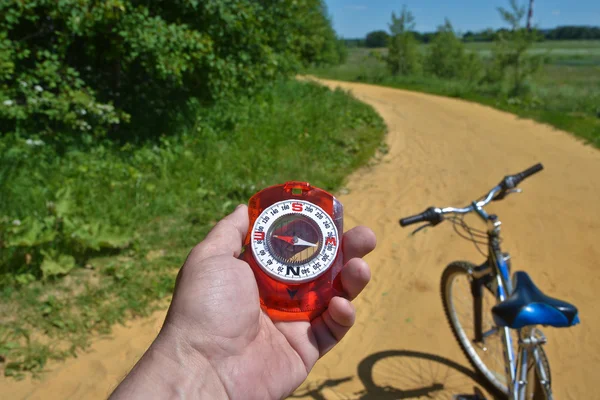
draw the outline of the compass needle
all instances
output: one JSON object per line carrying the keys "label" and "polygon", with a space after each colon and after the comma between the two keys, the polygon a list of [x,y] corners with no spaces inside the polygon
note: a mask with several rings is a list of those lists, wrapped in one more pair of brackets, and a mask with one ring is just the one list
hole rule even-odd
{"label": "compass needle", "polygon": [[295,237],[293,236],[288,236],[272,235],[272,237],[281,240],[290,244],[294,244]]}
{"label": "compass needle", "polygon": [[312,243],[299,238],[295,238],[297,239],[294,244],[296,245],[303,246],[317,247],[318,245],[318,243]]}

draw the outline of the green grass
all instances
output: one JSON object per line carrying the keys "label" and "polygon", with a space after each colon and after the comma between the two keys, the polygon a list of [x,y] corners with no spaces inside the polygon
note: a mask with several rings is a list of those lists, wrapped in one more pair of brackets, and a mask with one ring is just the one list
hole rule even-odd
{"label": "green grass", "polygon": [[[60,153],[46,145],[28,146],[26,139],[13,136],[0,138],[0,221],[6,229],[0,232],[0,356],[5,374],[20,377],[28,371],[41,372],[47,360],[67,357],[88,344],[91,332],[108,332],[111,325],[134,315],[146,315],[172,292],[176,273],[191,247],[200,241],[217,220],[262,188],[290,180],[304,180],[328,190],[339,188],[351,171],[367,162],[381,144],[385,126],[373,109],[341,91],[331,91],[315,84],[288,81],[277,83],[252,97],[220,103],[209,109],[194,107],[182,118],[179,131],[154,142],[137,145],[102,142]],[[25,226],[33,227],[50,219],[49,229],[70,237],[42,242],[28,236],[29,246],[20,246],[9,236]],[[65,276],[48,274],[43,268],[41,257],[54,251],[74,256],[76,267]],[[127,239],[115,248],[85,249],[86,240],[72,241],[71,235],[85,237],[100,223],[104,233]]]}
{"label": "green grass", "polygon": [[[350,49],[347,63],[336,67],[313,69],[306,72],[322,78],[364,82],[461,98],[486,104],[518,115],[525,118],[531,118],[573,133],[600,148],[600,41],[571,41],[569,42],[548,42],[536,43],[533,52],[550,51],[549,61],[529,82],[531,90],[529,95],[523,98],[511,98],[502,91],[489,85],[479,85],[472,82],[450,81],[430,76],[391,76],[384,63],[369,55],[370,49]],[[483,55],[492,48],[493,43],[468,43],[467,48]],[[421,47],[426,52],[426,44]],[[385,49],[377,49],[374,51],[385,51]]]}

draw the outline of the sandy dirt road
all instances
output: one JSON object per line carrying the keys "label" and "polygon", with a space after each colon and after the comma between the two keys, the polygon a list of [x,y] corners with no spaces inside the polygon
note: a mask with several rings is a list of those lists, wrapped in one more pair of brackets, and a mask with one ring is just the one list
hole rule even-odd
{"label": "sandy dirt road", "polygon": [[[566,133],[483,106],[458,100],[368,85],[322,81],[326,85],[350,90],[357,98],[372,105],[387,122],[389,152],[378,162],[353,174],[347,184],[348,193],[339,196],[345,207],[346,229],[359,224],[370,226],[378,236],[378,248],[367,258],[373,270],[373,280],[360,298],[355,301],[358,312],[356,326],[337,348],[320,361],[294,397],[308,399],[450,398],[457,393],[472,393],[477,383],[445,320],[439,294],[439,281],[443,269],[450,261],[464,259],[480,262],[482,258],[472,245],[455,234],[450,224],[446,223],[412,237],[397,224],[398,218],[421,211],[428,206],[464,205],[493,186],[504,174],[517,172],[539,161],[547,169],[521,185],[525,192],[489,207],[503,221],[504,249],[512,252],[513,268],[527,270],[538,286],[551,295],[571,301],[579,307],[582,324],[570,329],[544,329],[550,343],[546,347],[553,371],[553,385],[557,399],[597,399],[597,369],[600,364],[600,318],[598,314],[600,276],[600,152],[583,144]],[[27,379],[18,383],[0,377],[0,397],[14,399],[104,399],[147,347],[160,327],[165,312],[157,312],[149,318],[133,321],[126,327],[116,327],[111,338],[97,340],[88,352],[62,363],[52,363],[41,380]]]}

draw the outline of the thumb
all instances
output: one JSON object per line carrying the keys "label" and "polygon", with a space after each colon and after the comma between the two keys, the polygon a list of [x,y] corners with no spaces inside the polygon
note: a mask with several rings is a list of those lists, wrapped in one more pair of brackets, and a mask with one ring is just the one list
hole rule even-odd
{"label": "thumb", "polygon": [[198,244],[192,251],[189,258],[193,258],[196,263],[210,257],[224,255],[229,255],[234,257],[238,257],[241,251],[244,239],[247,233],[249,223],[248,210],[246,205],[241,204],[230,214],[225,217],[215,225],[203,241]]}

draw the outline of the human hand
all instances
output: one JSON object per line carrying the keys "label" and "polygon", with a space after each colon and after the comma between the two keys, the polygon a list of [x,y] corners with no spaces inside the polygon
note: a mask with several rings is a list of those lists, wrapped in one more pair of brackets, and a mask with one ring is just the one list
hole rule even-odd
{"label": "human hand", "polygon": [[305,380],[316,361],[338,343],[354,324],[355,310],[350,301],[362,291],[370,279],[370,269],[362,257],[374,249],[376,240],[372,231],[364,227],[357,227],[345,233],[342,242],[344,266],[341,272],[342,284],[348,299],[334,296],[324,314],[311,321],[289,321],[273,322],[260,308],[259,295],[254,275],[249,265],[238,258],[249,224],[247,206],[239,206],[236,210],[218,223],[202,242],[193,249],[179,273],[171,305],[161,332],[148,351],[113,394],[112,398],[162,398],[167,396],[253,399],[282,398],[290,394]]}

